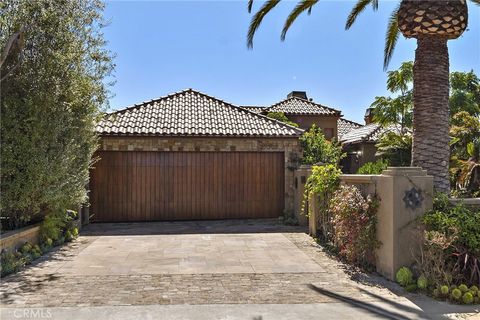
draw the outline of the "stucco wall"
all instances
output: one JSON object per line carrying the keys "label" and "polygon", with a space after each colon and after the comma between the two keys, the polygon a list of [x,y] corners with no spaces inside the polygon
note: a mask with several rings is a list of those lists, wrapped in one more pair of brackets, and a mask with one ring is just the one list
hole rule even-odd
{"label": "stucco wall", "polygon": [[333,137],[337,138],[338,134],[337,123],[338,117],[332,116],[320,116],[298,115],[287,115],[288,119],[298,124],[300,128],[307,130],[314,124],[318,127],[325,129],[329,128],[333,129]]}
{"label": "stucco wall", "polygon": [[344,146],[343,151],[347,153],[347,157],[342,160],[342,169],[344,173],[351,173],[355,174],[361,166],[368,162],[374,162],[377,160],[376,153],[377,149],[374,143],[370,142],[364,142],[351,145]]}
{"label": "stucco wall", "polygon": [[284,152],[285,160],[285,210],[292,211],[294,207],[294,171],[301,156],[301,149],[298,138],[215,138],[175,137],[171,138],[159,137],[111,137],[102,137],[100,141],[100,150],[107,151],[163,151],[167,152],[176,151],[251,151],[274,152]]}

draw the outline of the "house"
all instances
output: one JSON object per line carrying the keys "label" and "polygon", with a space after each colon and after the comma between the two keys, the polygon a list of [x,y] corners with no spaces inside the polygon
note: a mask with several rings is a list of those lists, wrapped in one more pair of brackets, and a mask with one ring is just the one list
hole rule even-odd
{"label": "house", "polygon": [[97,155],[100,159],[91,171],[90,188],[90,211],[94,221],[109,222],[118,221],[184,220],[199,219],[258,218],[271,218],[281,216],[285,210],[293,210],[294,184],[294,170],[301,155],[299,137],[304,131],[194,90],[188,89],[171,95],[140,103],[124,109],[107,114],[95,128],[101,139]]}
{"label": "house", "polygon": [[358,127],[354,128],[340,136],[340,141],[342,144],[342,150],[346,153],[346,157],[342,161],[342,171],[346,173],[356,173],[361,166],[368,162],[374,162],[377,160],[376,151],[377,153],[376,143],[378,142],[378,138],[385,132],[385,128],[375,123],[371,123]]}
{"label": "house", "polygon": [[284,113],[289,120],[298,124],[300,128],[307,130],[314,124],[322,130],[328,140],[338,139],[338,132],[337,123],[341,116],[341,112],[333,108],[329,107],[313,102],[313,100],[308,98],[306,91],[293,91],[288,94],[286,99],[269,106],[241,106],[246,109],[261,114],[265,115],[271,112],[279,112]]}
{"label": "house", "polygon": [[353,121],[342,118],[339,118],[337,122],[338,138],[339,141],[341,141],[343,136],[354,129],[356,129],[362,127],[363,125]]}
{"label": "house", "polygon": [[394,132],[398,134],[405,133],[406,129],[394,124],[387,126],[383,126],[374,122],[373,115],[373,108],[367,108],[364,118],[366,124],[362,126],[362,125],[343,119],[339,120],[339,127],[342,127],[343,132],[339,137],[339,141],[341,142],[343,151],[346,153],[346,157],[342,161],[342,171],[346,173],[356,173],[360,167],[369,162],[374,162],[378,160],[379,156],[376,146],[381,136],[388,132]]}

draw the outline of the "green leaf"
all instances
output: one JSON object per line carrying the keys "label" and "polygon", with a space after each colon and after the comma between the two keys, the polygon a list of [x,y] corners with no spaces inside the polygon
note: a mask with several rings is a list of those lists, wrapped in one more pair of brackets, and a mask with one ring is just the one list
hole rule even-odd
{"label": "green leaf", "polygon": [[[354,7],[350,13],[347,19],[345,27],[346,30],[350,29],[356,20],[356,19],[361,12],[370,4],[374,5],[374,9],[375,8],[378,8],[378,1],[372,0],[359,0]],[[375,7],[375,3],[376,3],[376,7]]]}
{"label": "green leaf", "polygon": [[385,38],[384,59],[384,70],[386,70],[393,54],[397,40],[399,35],[398,22],[398,13],[399,7],[392,11],[388,24]]}
{"label": "green leaf", "polygon": [[467,142],[467,152],[469,156],[473,157],[475,152],[475,146],[473,142],[469,142],[468,144]]}
{"label": "green leaf", "polygon": [[281,0],[268,0],[253,17],[250,23],[248,32],[247,37],[247,47],[249,48],[253,48],[253,39],[255,34],[262,22],[264,18],[280,1]]}
{"label": "green leaf", "polygon": [[286,34],[291,26],[293,24],[300,14],[307,10],[308,10],[309,14],[311,9],[318,1],[319,0],[301,0],[297,5],[292,11],[288,17],[284,25],[281,35],[281,40],[284,41],[286,36]]}

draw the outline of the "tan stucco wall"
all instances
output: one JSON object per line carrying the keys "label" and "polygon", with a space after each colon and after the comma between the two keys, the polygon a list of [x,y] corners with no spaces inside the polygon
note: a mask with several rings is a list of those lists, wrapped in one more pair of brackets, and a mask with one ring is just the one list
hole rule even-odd
{"label": "tan stucco wall", "polygon": [[[343,172],[346,173],[357,173],[358,169],[366,163],[369,162],[374,162],[377,160],[376,153],[377,149],[374,143],[370,142],[364,142],[343,147],[343,152],[347,153],[347,157],[343,158],[341,163]],[[354,153],[359,154],[355,157]]]}
{"label": "tan stucco wall", "polygon": [[[417,167],[390,167],[380,175],[369,175],[347,174],[341,176],[341,183],[347,185],[356,185],[364,195],[371,194],[376,194],[380,200],[377,216],[376,239],[382,243],[376,251],[376,267],[378,272],[389,279],[393,280],[398,269],[403,266],[410,266],[414,261],[413,254],[417,254],[420,247],[417,225],[413,223],[420,216],[433,207],[433,177],[427,175],[425,170]],[[317,221],[318,210],[313,197],[308,198],[309,230],[312,235],[316,236],[318,228]],[[404,199],[406,195],[413,188],[420,191],[422,199],[419,206],[414,208],[406,206]],[[297,171],[296,176],[305,176],[305,182],[311,174],[311,169],[300,167]],[[301,199],[304,191],[304,182],[297,181],[297,192],[296,199]],[[302,202],[297,200],[295,213],[302,213]]]}
{"label": "tan stucco wall", "polygon": [[285,160],[285,210],[292,211],[294,207],[294,170],[297,166],[301,155],[301,149],[298,138],[217,138],[175,137],[171,138],[159,137],[115,137],[101,137],[99,150],[108,151],[164,151],[168,152],[175,151],[250,151],[273,152],[284,152]]}
{"label": "tan stucco wall", "polygon": [[335,138],[339,137],[338,136],[338,132],[337,125],[338,117],[332,116],[320,116],[298,115],[286,115],[289,120],[294,122],[298,124],[300,128],[307,130],[314,124],[318,127],[324,129],[329,128],[333,129],[333,133]]}

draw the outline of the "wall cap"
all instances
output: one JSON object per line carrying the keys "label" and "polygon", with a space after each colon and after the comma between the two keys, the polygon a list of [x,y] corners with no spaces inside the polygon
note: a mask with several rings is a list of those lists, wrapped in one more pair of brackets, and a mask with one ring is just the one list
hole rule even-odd
{"label": "wall cap", "polygon": [[465,205],[480,206],[480,198],[449,198],[449,201],[453,204],[462,203]]}
{"label": "wall cap", "polygon": [[5,240],[11,237],[16,237],[20,235],[21,234],[32,232],[35,229],[40,229],[40,224],[42,223],[35,223],[37,224],[30,225],[19,229],[11,230],[4,232],[0,235],[0,239],[3,240]]}
{"label": "wall cap", "polygon": [[427,171],[422,169],[421,167],[387,167],[387,169],[382,171],[382,175],[387,176],[427,176]]}
{"label": "wall cap", "polygon": [[342,174],[340,177],[341,181],[353,183],[361,183],[365,184],[365,183],[369,184],[374,182],[379,175],[359,174]]}

